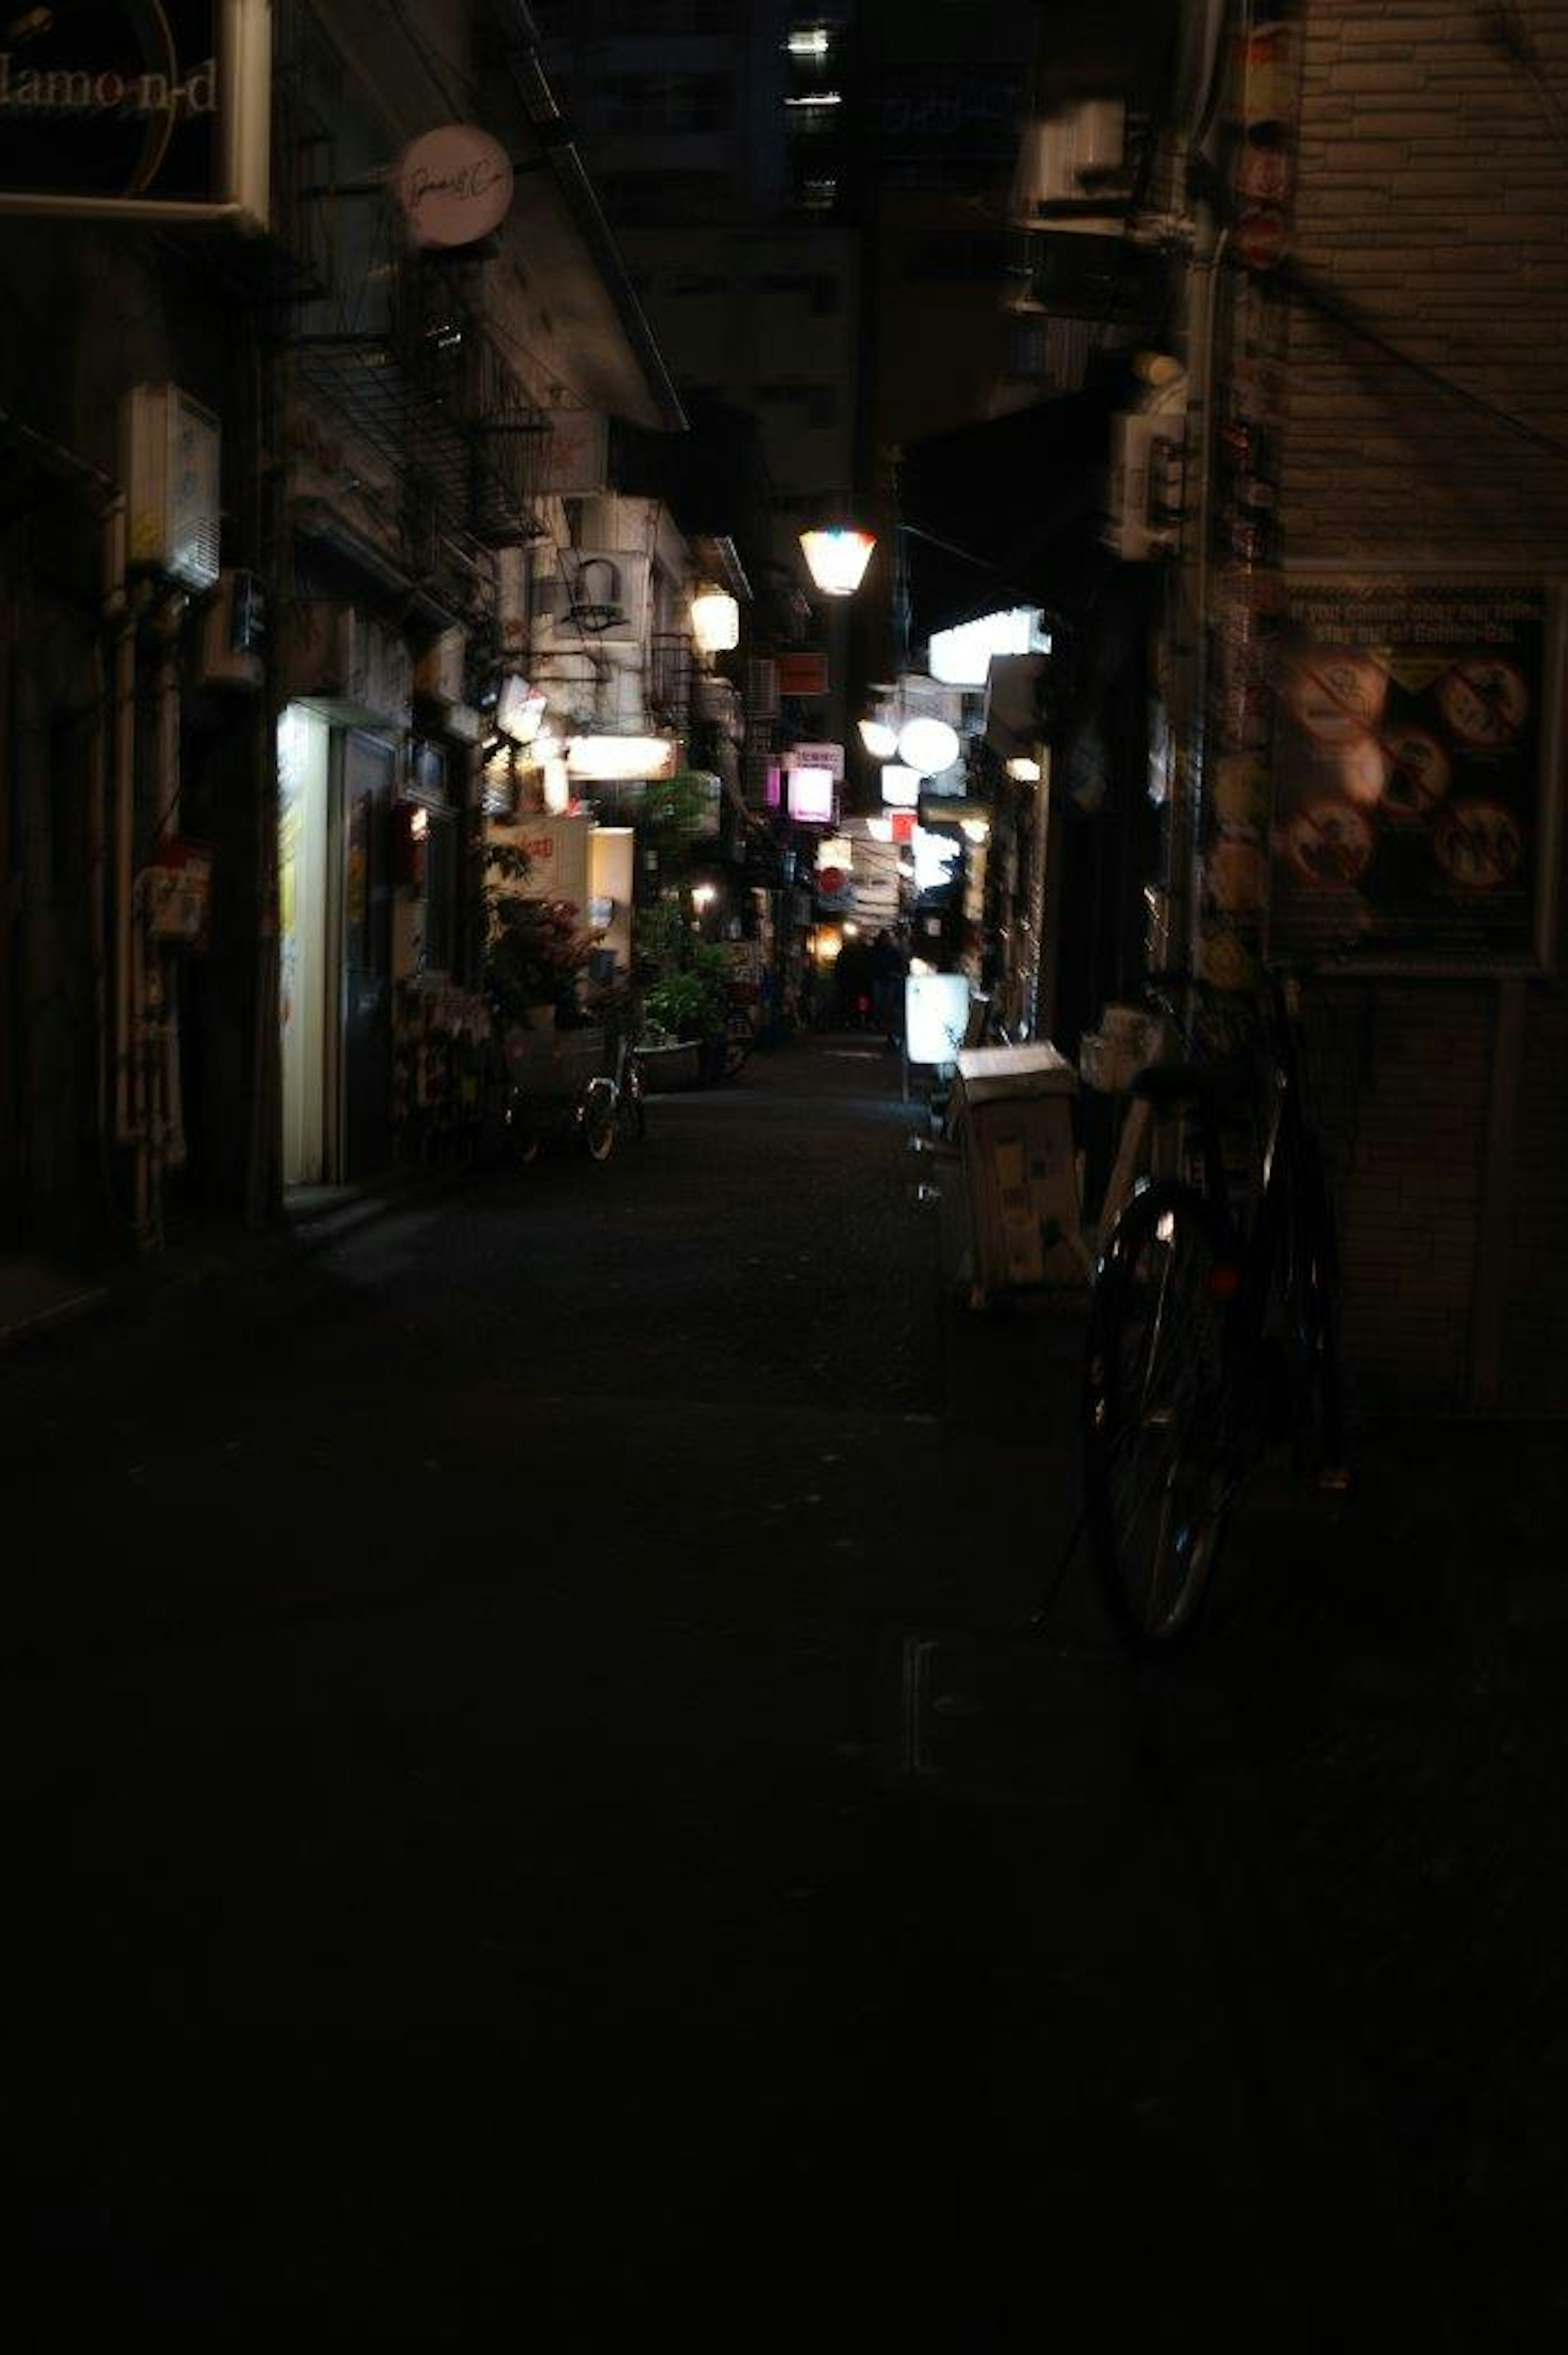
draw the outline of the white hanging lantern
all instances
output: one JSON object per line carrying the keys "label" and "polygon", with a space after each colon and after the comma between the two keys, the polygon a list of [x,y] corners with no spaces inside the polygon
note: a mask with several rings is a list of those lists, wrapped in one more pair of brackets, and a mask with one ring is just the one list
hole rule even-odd
{"label": "white hanging lantern", "polygon": [[693,597],[691,607],[693,634],[699,651],[712,655],[734,650],[739,643],[739,609],[737,600],[720,589],[705,588]]}
{"label": "white hanging lantern", "polygon": [[925,775],[935,774],[951,766],[959,755],[960,739],[948,722],[925,715],[908,720],[899,733],[896,748],[900,761],[910,769]]}

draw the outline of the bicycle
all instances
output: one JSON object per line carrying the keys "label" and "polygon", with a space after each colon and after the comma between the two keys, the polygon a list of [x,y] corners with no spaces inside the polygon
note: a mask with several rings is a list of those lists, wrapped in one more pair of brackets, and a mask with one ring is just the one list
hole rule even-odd
{"label": "bicycle", "polygon": [[[1239,1487],[1272,1443],[1289,1436],[1298,1463],[1328,1488],[1345,1486],[1332,1211],[1320,1153],[1304,1106],[1294,988],[1271,972],[1263,989],[1261,1052],[1153,1061],[1134,1077],[1131,1092],[1163,1124],[1185,1117],[1195,1137],[1194,1177],[1146,1179],[1135,1188],[1105,1240],[1094,1276],[1085,1369],[1083,1439],[1086,1519],[1106,1593],[1122,1629],[1140,1645],[1169,1643],[1191,1630],[1211,1585]],[[1263,1138],[1250,1219],[1234,1212],[1223,1147],[1224,1125],[1257,1101],[1260,1078]]]}
{"label": "bicycle", "polygon": [[573,1143],[594,1163],[606,1163],[621,1140],[642,1141],[647,1130],[641,1074],[628,1020],[618,1018],[572,1029],[513,1030],[498,1044],[496,1066],[492,1082],[492,1126],[503,1157],[522,1167],[531,1165],[548,1142]]}

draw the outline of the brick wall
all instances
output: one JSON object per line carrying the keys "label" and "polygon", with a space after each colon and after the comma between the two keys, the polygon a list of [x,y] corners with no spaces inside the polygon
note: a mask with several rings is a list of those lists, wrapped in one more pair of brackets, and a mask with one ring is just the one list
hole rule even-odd
{"label": "brick wall", "polygon": [[[1525,579],[1568,576],[1568,169],[1560,130],[1568,80],[1568,0],[1523,0],[1509,10],[1427,0],[1306,0],[1294,249],[1307,293],[1293,306],[1280,515],[1287,566],[1393,567],[1417,580],[1501,570]],[[1354,1385],[1364,1406],[1476,1403],[1478,1273],[1497,1050],[1498,983],[1365,980],[1325,992],[1314,1056],[1334,1152],[1345,1255],[1347,1337]],[[1513,1411],[1568,1409],[1568,989],[1554,977],[1527,985],[1522,1069],[1492,1215],[1499,1231],[1504,1290],[1501,1391],[1488,1403]],[[1312,288],[1454,389],[1432,381],[1313,304]],[[1500,20],[1523,27],[1544,84],[1495,37]],[[1505,410],[1525,431],[1484,410]]]}
{"label": "brick wall", "polygon": [[1485,33],[1497,9],[1433,0],[1392,0],[1353,8],[1343,0],[1307,0],[1294,248],[1301,270],[1333,301],[1346,303],[1409,358],[1463,389],[1447,391],[1300,302],[1291,319],[1288,444],[1280,516],[1290,559],[1404,557],[1450,566],[1480,558],[1561,568],[1568,515],[1568,447],[1550,451],[1476,406],[1490,402],[1546,439],[1568,445],[1568,161],[1547,110],[1568,91],[1568,6],[1563,0],[1525,0],[1510,11],[1536,43],[1547,93]]}

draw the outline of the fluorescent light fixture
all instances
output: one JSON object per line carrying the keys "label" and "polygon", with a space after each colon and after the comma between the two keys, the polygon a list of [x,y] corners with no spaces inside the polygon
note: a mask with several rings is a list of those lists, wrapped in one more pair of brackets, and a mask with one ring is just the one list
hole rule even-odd
{"label": "fluorescent light fixture", "polygon": [[1041,764],[1033,759],[1025,757],[1017,757],[1007,760],[1005,766],[1008,777],[1019,783],[1034,783],[1040,780],[1042,773]]}
{"label": "fluorescent light fixture", "polygon": [[822,91],[786,98],[786,105],[792,108],[810,109],[823,107],[836,107],[842,103],[841,93],[834,91]]}
{"label": "fluorescent light fixture", "polygon": [[691,612],[694,635],[699,650],[709,655],[732,651],[739,643],[739,608],[736,599],[722,590],[704,589],[692,598]]}
{"label": "fluorescent light fixture", "polygon": [[929,648],[931,676],[946,685],[973,687],[985,686],[991,657],[1042,651],[1037,608],[1015,608],[996,611],[931,636]]}
{"label": "fluorescent light fixture", "polygon": [[830,34],[825,27],[792,28],[788,35],[787,47],[790,56],[804,59],[827,57],[830,47]]}
{"label": "fluorescent light fixture", "polygon": [[602,782],[662,779],[672,773],[674,748],[673,740],[662,737],[586,735],[572,739],[567,747],[567,766],[572,777]]}
{"label": "fluorescent light fixture", "polygon": [[883,801],[888,806],[908,808],[917,807],[920,789],[920,773],[912,768],[890,763],[882,770],[880,781]]}
{"label": "fluorescent light fixture", "polygon": [[901,762],[922,775],[935,774],[951,766],[959,756],[961,740],[948,722],[932,717],[919,717],[907,721],[898,735],[897,751]]}
{"label": "fluorescent light fixture", "polygon": [[861,719],[857,724],[863,745],[869,756],[877,761],[888,761],[897,750],[897,731],[884,720],[873,718]]}
{"label": "fluorescent light fixture", "polygon": [[847,526],[801,532],[800,541],[812,581],[822,593],[836,596],[850,596],[859,588],[875,544],[874,535]]}

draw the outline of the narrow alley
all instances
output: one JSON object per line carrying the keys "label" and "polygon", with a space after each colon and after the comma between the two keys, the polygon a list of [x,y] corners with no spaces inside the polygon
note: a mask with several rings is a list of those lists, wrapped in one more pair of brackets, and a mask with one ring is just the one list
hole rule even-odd
{"label": "narrow alley", "polygon": [[[203,1332],[85,1328],[5,1366],[14,1626],[24,1653],[5,1709],[15,1927],[7,2073],[32,2182],[32,2255],[59,2328],[124,2316],[458,2339],[527,2326],[563,2344],[726,2345],[776,2334],[865,2345],[917,2328],[945,2347],[1032,2347],[1053,2318],[1092,2310],[1112,2337],[1202,2317],[1210,2346],[1302,2346],[1387,2302],[1440,2307],[1361,2095],[1303,1962],[1255,1785],[1259,1720],[1288,1716],[1287,1623],[1255,1622],[1244,1667],[1135,1678],[1077,1561],[1041,1636],[1028,1627],[1076,1518],[1071,1417],[1079,1325],[1073,1314],[973,1319],[948,1296],[906,1146],[918,1120],[878,1041],[847,1036],[755,1060],[741,1086],[652,1101],[647,1138],[599,1168],[564,1154],[417,1201],[354,1232]],[[1326,2230],[1340,2264],[1308,2263]]]}

